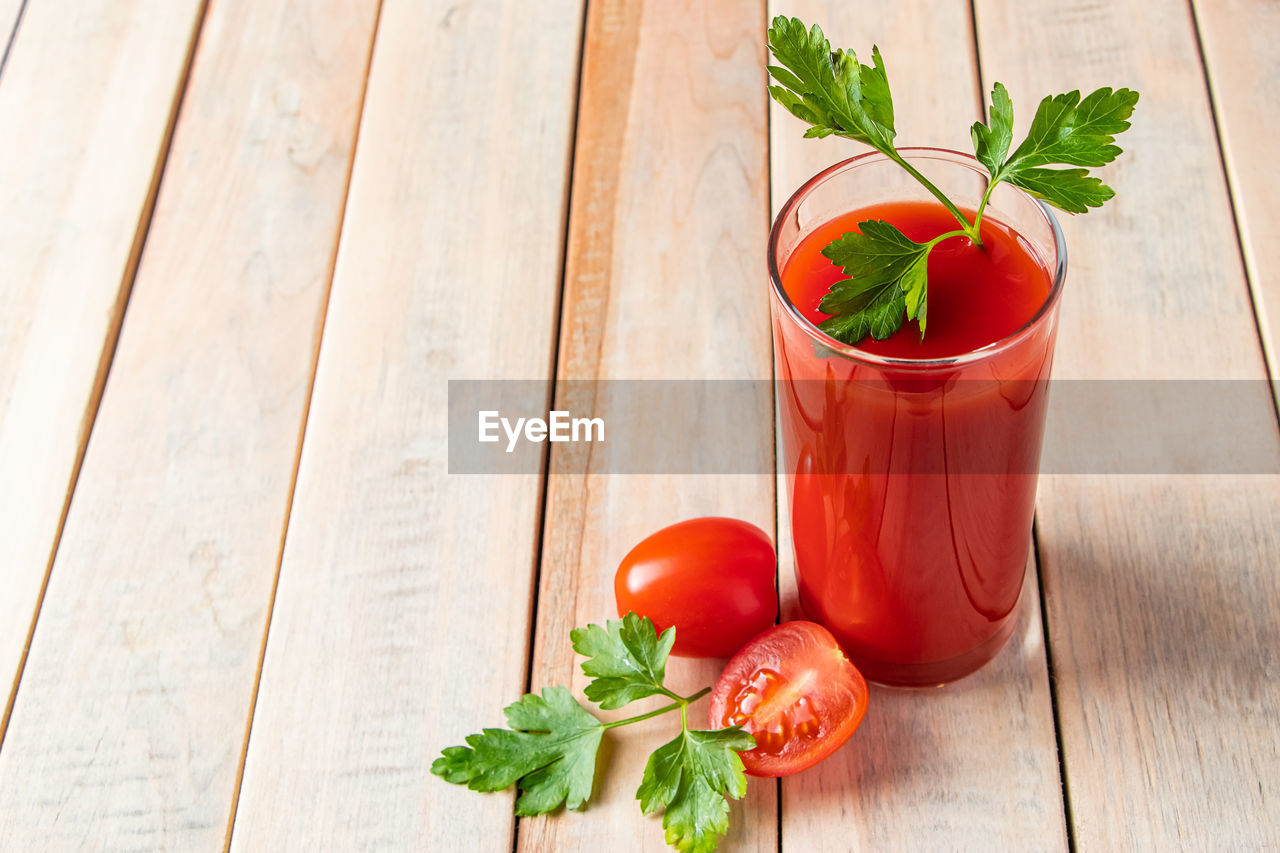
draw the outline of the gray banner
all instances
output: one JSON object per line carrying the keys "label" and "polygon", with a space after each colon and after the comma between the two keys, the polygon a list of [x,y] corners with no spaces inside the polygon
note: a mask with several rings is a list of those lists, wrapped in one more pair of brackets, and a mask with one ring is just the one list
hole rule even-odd
{"label": "gray banner", "polygon": [[[493,380],[449,380],[448,470],[450,474],[541,474],[550,447],[550,473],[645,474],[771,474],[775,469],[772,432],[776,401],[781,428],[779,448],[785,470],[801,465],[811,473],[1025,474],[1039,472],[1058,474],[1280,474],[1280,439],[1272,384],[1253,380],[1055,380],[1045,383],[968,380],[825,383],[754,380],[657,380],[559,381]],[[1038,457],[1034,445],[1043,418],[1043,446]]]}

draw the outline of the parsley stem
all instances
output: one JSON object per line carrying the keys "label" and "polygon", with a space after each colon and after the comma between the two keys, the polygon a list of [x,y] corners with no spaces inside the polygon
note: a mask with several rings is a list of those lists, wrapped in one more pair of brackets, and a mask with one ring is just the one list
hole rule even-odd
{"label": "parsley stem", "polygon": [[683,699],[685,705],[691,704],[711,692],[711,687],[704,687],[703,689]]}
{"label": "parsley stem", "polygon": [[[895,150],[885,152],[934,195],[962,226],[964,236],[968,236],[978,248],[982,248],[982,243],[976,222],[980,221],[981,206],[974,225],[969,222],[955,204],[930,181]],[[982,203],[985,207],[986,199],[985,195]]]}
{"label": "parsley stem", "polygon": [[930,250],[939,243],[950,238],[960,236],[973,238],[969,231],[962,229],[957,229],[934,237],[925,244],[926,248],[926,252]]}
{"label": "parsley stem", "polygon": [[974,231],[976,232],[980,229],[983,213],[995,186],[998,181],[994,179],[988,181],[988,184],[975,214]]}
{"label": "parsley stem", "polygon": [[602,723],[601,728],[608,729],[638,722],[667,713],[678,708],[683,708],[685,703],[675,702],[670,704],[639,715],[609,722]]}
{"label": "parsley stem", "polygon": [[682,716],[682,723],[687,719],[686,714],[687,706],[701,698],[710,692],[711,688],[707,687],[688,697],[682,697],[669,691],[664,688],[663,693],[675,699],[676,701],[656,709],[635,716],[609,722],[602,723],[601,728],[609,729],[638,722],[668,713],[679,708]]}

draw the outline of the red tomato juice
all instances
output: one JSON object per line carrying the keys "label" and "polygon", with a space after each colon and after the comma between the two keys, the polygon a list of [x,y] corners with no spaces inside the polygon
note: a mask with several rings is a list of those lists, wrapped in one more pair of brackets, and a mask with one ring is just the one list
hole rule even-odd
{"label": "red tomato juice", "polygon": [[[943,683],[969,673],[994,656],[1013,629],[1029,549],[1036,480],[1055,327],[1053,312],[1033,323],[1049,300],[1053,277],[1028,243],[1014,230],[988,217],[982,224],[983,249],[958,236],[940,243],[929,258],[928,323],[923,341],[915,321],[881,342],[866,338],[851,351],[833,342],[829,352],[774,302],[782,428],[800,601],[808,616],[828,627],[866,677],[886,683],[920,685]],[[955,221],[943,207],[923,202],[884,203],[843,214],[813,230],[794,247],[781,272],[782,288],[804,318],[815,325],[825,319],[817,304],[842,272],[820,253],[825,246],[866,219],[886,219],[918,242],[956,228]]]}

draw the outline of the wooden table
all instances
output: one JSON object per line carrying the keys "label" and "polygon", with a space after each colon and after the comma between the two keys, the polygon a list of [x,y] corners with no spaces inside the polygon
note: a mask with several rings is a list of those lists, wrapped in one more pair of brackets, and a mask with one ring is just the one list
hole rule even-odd
{"label": "wooden table", "polygon": [[[1065,223],[1072,258],[1055,375],[1068,378],[1265,379],[1280,359],[1280,110],[1280,7],[1267,0],[826,2],[578,0],[0,0],[0,40],[13,29],[0,82],[0,668],[8,697],[0,727],[0,850],[660,850],[661,828],[632,799],[645,756],[668,732],[619,730],[605,780],[587,813],[515,821],[511,794],[476,795],[428,775],[430,761],[532,685],[584,683],[566,639],[570,628],[612,615],[611,573],[629,546],[659,526],[698,514],[734,515],[778,532],[788,613],[793,608],[785,500],[773,477],[449,476],[446,467],[446,379],[768,378],[772,373],[763,251],[771,212],[808,175],[857,147],[800,140],[800,125],[766,104],[763,38],[767,16],[781,11],[821,22],[837,44],[883,48],[895,88],[901,143],[969,148],[967,130],[995,79],[1010,87],[1023,128],[1039,94],[1125,84],[1144,93],[1123,159],[1106,173],[1121,194],[1105,211]],[[818,768],[781,782],[754,780],[723,850],[1248,850],[1280,847],[1280,483],[1276,476],[1059,476],[1042,477],[1026,609],[1014,641],[981,673],[937,692],[874,690],[872,710],[851,744]],[[715,678],[716,661],[672,663],[673,681],[692,690]],[[773,453],[767,416],[740,435],[744,453]]]}

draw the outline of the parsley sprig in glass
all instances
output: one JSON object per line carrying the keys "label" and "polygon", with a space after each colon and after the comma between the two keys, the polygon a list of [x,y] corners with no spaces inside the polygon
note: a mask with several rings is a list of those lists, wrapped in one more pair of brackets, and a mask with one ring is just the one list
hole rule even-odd
{"label": "parsley sprig in glass", "polygon": [[889,222],[869,219],[825,248],[823,254],[843,270],[846,278],[834,283],[818,307],[831,316],[818,326],[831,337],[853,345],[869,334],[879,341],[899,331],[905,319],[917,320],[923,338],[927,319],[927,259],[932,249],[947,238],[964,237],[981,249],[981,221],[993,189],[1002,182],[1015,186],[1065,212],[1084,213],[1109,201],[1116,193],[1088,171],[1112,162],[1123,150],[1114,144],[1116,135],[1128,129],[1139,94],[1129,89],[1100,88],[1082,98],[1079,90],[1045,97],[1038,106],[1025,140],[1012,152],[1014,109],[1005,85],[995,82],[988,122],[977,122],[970,128],[976,157],[989,172],[988,184],[972,220],[896,150],[893,104],[883,58],[873,46],[871,66],[861,64],[853,51],[834,50],[818,25],[808,28],[798,18],[775,17],[768,33],[769,49],[780,65],[769,65],[768,72],[778,84],[768,87],[773,99],[810,126],[804,136],[821,138],[836,135],[862,142],[885,154],[919,181],[955,218],[959,227],[922,243],[914,242]]}

